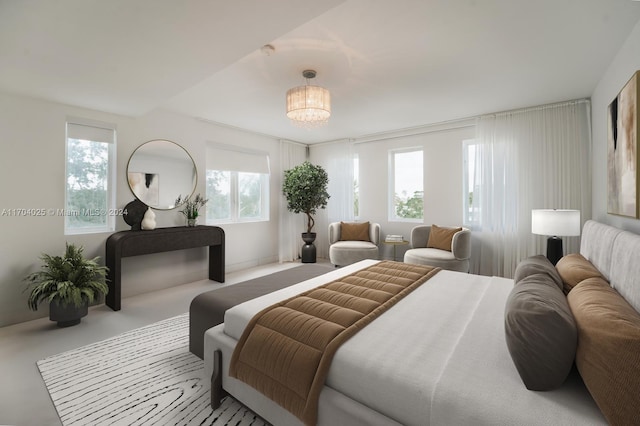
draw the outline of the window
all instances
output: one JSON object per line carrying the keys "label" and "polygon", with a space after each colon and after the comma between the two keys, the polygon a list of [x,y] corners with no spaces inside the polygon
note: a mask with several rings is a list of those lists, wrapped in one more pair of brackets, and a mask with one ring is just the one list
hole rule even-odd
{"label": "window", "polygon": [[207,222],[222,221],[231,221],[231,171],[210,170],[206,170],[206,197],[209,201],[206,205],[206,214]]}
{"label": "window", "polygon": [[264,221],[269,220],[269,166],[267,153],[244,151],[240,148],[230,147],[211,143],[207,148],[206,197],[210,200],[206,205],[206,211],[207,223],[213,224],[241,222]]}
{"label": "window", "polygon": [[389,220],[396,221],[422,222],[424,206],[423,199],[423,153],[422,149],[406,149],[390,151],[389,159],[390,167],[390,203]]}
{"label": "window", "polygon": [[480,214],[479,201],[481,178],[476,162],[480,152],[480,146],[473,140],[465,140],[463,143],[463,222],[465,226],[472,228],[478,226],[480,222]]}
{"label": "window", "polygon": [[76,234],[102,232],[113,232],[115,222],[114,169],[116,164],[115,157],[115,126],[86,120],[68,120],[66,126],[66,177],[65,208],[61,213],[65,218],[65,234]]}

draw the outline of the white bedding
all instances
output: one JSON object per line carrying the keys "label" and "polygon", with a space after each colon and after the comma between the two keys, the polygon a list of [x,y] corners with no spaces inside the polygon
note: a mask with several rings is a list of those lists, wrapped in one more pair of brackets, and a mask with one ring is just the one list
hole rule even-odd
{"label": "white bedding", "polygon": [[[531,392],[524,387],[509,356],[504,338],[504,304],[514,283],[508,279],[441,271],[403,300],[344,344],[335,355],[321,399],[319,422],[331,424],[340,404],[349,406],[349,411],[364,405],[383,415],[374,422],[387,422],[390,418],[405,425],[525,424],[606,424],[579,378],[552,392]],[[370,265],[377,261],[362,261],[305,282],[239,305],[227,311],[224,324],[208,331],[205,340],[206,352],[222,347],[229,352],[254,314],[273,303]],[[248,386],[227,377],[225,368],[224,387],[267,420],[283,419],[274,406],[260,399]],[[206,353],[207,368],[211,371],[210,355]],[[361,423],[367,424],[375,421],[370,419]]]}
{"label": "white bedding", "polygon": [[521,380],[508,352],[504,335],[504,304],[513,285],[511,281],[493,277],[483,300],[479,305],[473,319],[467,326],[446,366],[438,383],[432,400],[431,425],[482,425],[606,425],[607,423],[586,389],[578,373],[574,371],[564,384],[557,391],[537,392],[527,390]]}

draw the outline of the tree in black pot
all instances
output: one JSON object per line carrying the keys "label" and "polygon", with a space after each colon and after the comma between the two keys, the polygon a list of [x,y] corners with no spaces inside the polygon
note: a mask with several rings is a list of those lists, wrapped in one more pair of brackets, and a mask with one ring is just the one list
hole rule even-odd
{"label": "tree in black pot", "polygon": [[98,265],[99,257],[85,259],[83,255],[83,248],[67,243],[64,256],[52,256],[44,253],[40,258],[43,262],[41,270],[28,275],[25,280],[28,284],[27,289],[31,289],[28,300],[28,307],[36,312],[40,303],[45,301],[50,303],[50,319],[57,322],[59,327],[66,327],[81,323],[81,318],[87,315],[89,305],[101,295],[109,293],[106,281],[107,267]]}
{"label": "tree in black pot", "polygon": [[283,193],[287,201],[287,207],[289,211],[296,213],[305,213],[307,217],[307,232],[302,233],[302,238],[306,244],[303,248],[302,253],[302,263],[314,263],[316,260],[316,251],[313,243],[316,237],[316,233],[312,231],[315,222],[313,216],[320,209],[326,208],[328,200],[330,196],[327,191],[328,180],[328,176],[325,170],[320,166],[314,165],[307,161],[289,170],[284,171]]}

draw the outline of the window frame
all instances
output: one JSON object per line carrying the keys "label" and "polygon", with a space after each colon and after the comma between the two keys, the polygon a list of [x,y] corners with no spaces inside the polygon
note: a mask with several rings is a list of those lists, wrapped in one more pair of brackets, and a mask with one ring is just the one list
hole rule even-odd
{"label": "window frame", "polygon": [[[207,142],[205,173],[205,198],[213,198],[208,191],[209,187],[208,175],[210,171],[229,173],[229,217],[217,219],[211,214],[206,214],[206,223],[212,225],[240,223],[265,222],[270,221],[270,191],[271,177],[269,161],[269,156],[267,152],[254,150],[231,145],[212,142]],[[241,194],[240,179],[242,174],[254,174],[259,175],[260,189],[260,212],[259,216],[241,217]]]}
{"label": "window frame", "polygon": [[[388,177],[388,218],[389,222],[422,223],[424,220],[424,172],[424,147],[420,146],[416,146],[412,147],[408,147],[388,150],[388,168],[389,172]],[[397,216],[396,210],[397,210],[395,192],[396,175],[395,164],[395,156],[398,154],[410,153],[408,152],[420,152],[422,155],[422,172],[421,181],[423,197],[422,199],[423,205],[422,218],[406,218]]]}
{"label": "window frame", "polygon": [[[223,170],[207,169],[207,171],[213,171],[229,173],[229,216],[218,220],[207,215],[205,223],[213,225],[239,223],[266,222],[270,220],[269,207],[269,196],[270,174]],[[251,217],[240,217],[240,191],[239,178],[241,173],[249,173],[259,175],[260,183],[260,215]],[[207,199],[210,194],[206,194]]]}
{"label": "window frame", "polygon": [[[117,152],[117,127],[115,124],[82,118],[76,117],[67,117],[65,124],[65,158],[64,191],[64,208],[55,213],[63,216],[64,226],[64,235],[77,235],[115,232],[115,218],[117,211],[115,207],[116,203],[116,182]],[[104,143],[108,145],[107,162],[107,175],[105,179],[107,186],[105,194],[106,207],[104,212],[96,212],[84,208],[82,212],[72,211],[69,206],[68,186],[69,172],[69,130],[70,126],[83,126],[112,132],[112,142],[96,141],[90,140],[88,141],[94,143]],[[96,226],[76,227],[70,226],[69,218],[76,215],[85,214],[95,214],[98,213],[106,217],[105,225]],[[70,138],[74,140],[88,140],[84,139]]]}

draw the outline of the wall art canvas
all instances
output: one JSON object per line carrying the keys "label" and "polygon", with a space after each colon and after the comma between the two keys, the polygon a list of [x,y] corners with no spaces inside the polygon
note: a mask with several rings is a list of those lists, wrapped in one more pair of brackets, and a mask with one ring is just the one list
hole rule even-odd
{"label": "wall art canvas", "polygon": [[148,206],[159,206],[159,174],[155,173],[133,172],[129,172],[128,177],[129,185],[132,191],[137,198]]}
{"label": "wall art canvas", "polygon": [[640,89],[640,71],[637,71],[607,108],[607,142],[608,150],[607,154],[608,168],[608,213],[636,218],[640,217],[639,201],[638,152],[638,123],[639,119],[638,104]]}

